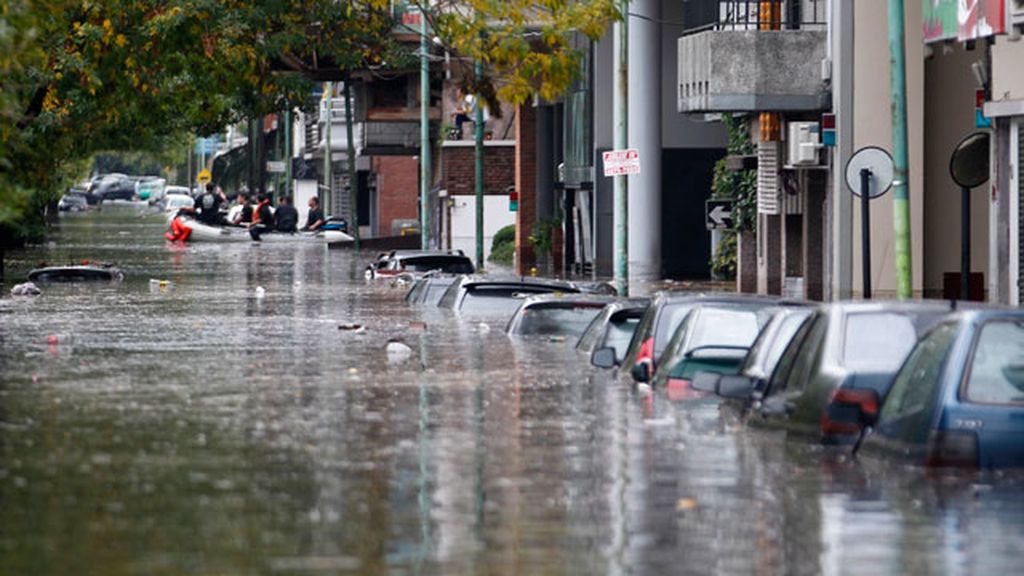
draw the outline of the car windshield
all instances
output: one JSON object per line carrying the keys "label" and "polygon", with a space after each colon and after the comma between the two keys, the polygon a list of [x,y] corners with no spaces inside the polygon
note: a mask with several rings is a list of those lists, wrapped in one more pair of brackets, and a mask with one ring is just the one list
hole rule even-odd
{"label": "car windshield", "polygon": [[603,304],[591,303],[561,303],[555,304],[537,305],[524,309],[520,312],[521,319],[516,330],[516,334],[527,336],[532,335],[558,336],[578,336],[583,333],[587,326],[601,311]]}
{"label": "car windshield", "polygon": [[400,262],[400,268],[407,271],[420,272],[424,272],[434,270],[439,270],[446,273],[463,274],[469,274],[474,271],[472,264],[467,258],[463,257],[433,256],[410,258],[405,259]]}
{"label": "car windshield", "polygon": [[895,372],[903,362],[917,341],[917,332],[909,315],[890,312],[853,313],[846,318],[843,351],[843,365],[848,369],[855,372],[865,372],[872,371]]}
{"label": "car windshield", "polygon": [[692,326],[692,334],[687,345],[687,351],[710,346],[737,347],[748,348],[753,342],[760,330],[770,318],[770,314],[753,309],[742,309],[708,308],[702,310],[697,320]]}
{"label": "car windshield", "polygon": [[1015,404],[1024,403],[1024,323],[1017,321],[991,321],[984,324],[978,337],[966,385],[967,400],[974,402],[997,404]]}

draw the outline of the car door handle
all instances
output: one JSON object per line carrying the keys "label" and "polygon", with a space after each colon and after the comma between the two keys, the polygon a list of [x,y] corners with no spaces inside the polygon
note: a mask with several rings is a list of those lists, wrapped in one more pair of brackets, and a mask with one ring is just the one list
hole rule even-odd
{"label": "car door handle", "polygon": [[788,399],[783,397],[769,397],[762,401],[761,411],[764,416],[780,416],[787,417],[791,414],[795,407],[795,403]]}

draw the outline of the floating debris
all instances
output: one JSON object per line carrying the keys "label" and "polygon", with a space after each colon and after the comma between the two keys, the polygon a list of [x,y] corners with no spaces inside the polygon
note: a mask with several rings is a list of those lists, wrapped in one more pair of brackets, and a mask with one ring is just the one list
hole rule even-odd
{"label": "floating debris", "polygon": [[11,288],[11,296],[35,296],[41,294],[41,290],[32,282],[25,282],[27,283],[18,284]]}
{"label": "floating debris", "polygon": [[255,297],[258,298],[262,298],[265,296],[266,292],[265,288],[261,286],[257,286],[255,290]]}
{"label": "floating debris", "polygon": [[357,323],[343,323],[338,325],[338,330],[345,331],[351,331],[357,333],[365,332],[366,328],[362,325]]}

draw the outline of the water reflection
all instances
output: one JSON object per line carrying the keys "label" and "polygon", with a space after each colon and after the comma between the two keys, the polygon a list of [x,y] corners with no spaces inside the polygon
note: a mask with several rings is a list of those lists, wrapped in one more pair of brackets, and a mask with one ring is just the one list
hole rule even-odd
{"label": "water reflection", "polygon": [[[720,418],[714,401],[672,402],[660,392],[648,397],[584,370],[568,342],[510,342],[497,323],[459,320],[436,310],[407,310],[401,290],[362,281],[363,257],[313,246],[164,244],[161,217],[121,211],[62,219],[52,244],[9,255],[7,288],[37,263],[91,259],[117,262],[129,275],[121,285],[47,287],[38,299],[0,298],[0,574],[236,573],[583,573],[644,574],[993,573],[1014,566],[1024,529],[1020,479],[1013,476],[933,476],[917,470],[830,458],[816,449],[761,431],[746,431]],[[387,354],[389,340],[408,347],[407,354]]]}

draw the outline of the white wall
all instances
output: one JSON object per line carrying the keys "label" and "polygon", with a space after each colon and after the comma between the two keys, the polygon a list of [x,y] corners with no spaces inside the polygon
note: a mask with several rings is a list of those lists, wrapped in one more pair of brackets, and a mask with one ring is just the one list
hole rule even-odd
{"label": "white wall", "polygon": [[1004,37],[997,37],[996,43],[992,48],[992,100],[995,101],[1024,99],[1024,76],[1021,72],[1024,59],[1024,41],[1013,42]]}
{"label": "white wall", "polygon": [[299,214],[299,227],[306,226],[308,211],[309,211],[308,204],[309,199],[315,195],[317,191],[317,181],[311,180],[293,180],[293,195],[294,205]]}
{"label": "white wall", "polygon": [[[476,250],[475,230],[476,214],[476,197],[469,195],[459,195],[450,197],[451,203],[449,210],[451,227],[451,249],[460,249],[471,258],[475,258]],[[484,262],[489,258],[493,235],[500,229],[515,222],[515,213],[510,211],[508,197],[504,195],[489,195],[484,197]]]}

